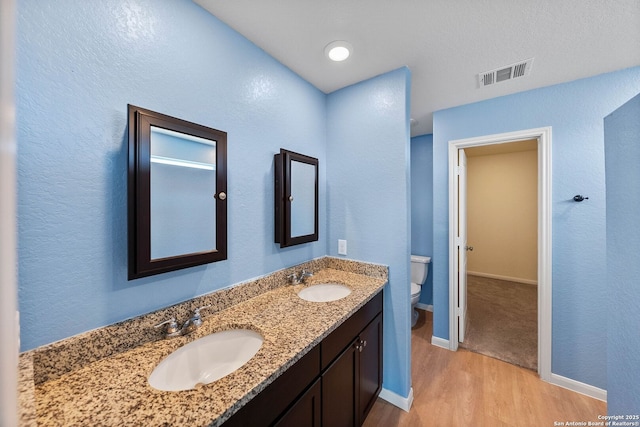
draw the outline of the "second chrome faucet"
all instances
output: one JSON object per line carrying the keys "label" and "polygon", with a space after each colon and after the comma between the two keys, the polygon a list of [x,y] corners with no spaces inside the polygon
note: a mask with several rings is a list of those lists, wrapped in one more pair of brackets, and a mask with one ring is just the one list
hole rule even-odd
{"label": "second chrome faucet", "polygon": [[192,317],[187,320],[180,328],[175,318],[169,319],[156,325],[155,324],[155,328],[159,328],[165,325],[167,325],[165,329],[165,338],[169,338],[179,336],[186,335],[192,332],[201,326],[203,322],[201,316],[200,311],[211,307],[211,304],[206,306],[200,307],[194,310]]}
{"label": "second chrome faucet", "polygon": [[313,273],[310,272],[305,269],[303,269],[299,274],[293,273],[288,276],[289,282],[290,284],[295,285],[302,283],[305,283],[307,278],[313,276]]}

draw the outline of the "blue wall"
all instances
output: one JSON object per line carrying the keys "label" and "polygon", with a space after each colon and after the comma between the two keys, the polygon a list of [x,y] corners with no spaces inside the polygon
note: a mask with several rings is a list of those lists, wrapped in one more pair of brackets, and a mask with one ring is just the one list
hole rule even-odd
{"label": "blue wall", "polygon": [[[22,351],[88,330],[110,324],[326,254],[326,96],[193,2],[121,1],[100,2],[70,1],[52,3],[26,0],[18,3],[17,66],[17,89],[19,280]],[[228,132],[228,260],[133,281],[127,281],[126,171],[127,167],[127,102]],[[282,250],[273,241],[273,155],[282,147],[320,158],[320,241]]]}
{"label": "blue wall", "polygon": [[[433,252],[433,135],[429,134],[411,138],[411,253],[415,255],[432,256]],[[432,258],[427,279],[421,290],[420,303],[433,305],[433,279],[432,266],[434,259]]]}
{"label": "blue wall", "polygon": [[330,255],[337,256],[337,239],[347,239],[348,258],[389,265],[389,285],[385,287],[384,346],[384,388],[404,397],[408,396],[410,385],[410,303],[409,258],[410,254],[409,101],[410,77],[408,69],[403,68],[329,94],[328,99],[327,197],[329,223],[328,242]]}
{"label": "blue wall", "polygon": [[[410,386],[409,271],[409,70],[397,70],[326,96],[203,9],[190,2],[123,1],[102,2],[66,1],[53,4],[24,0],[18,9],[17,73],[19,293],[22,351],[145,313],[324,255],[337,255],[337,238],[349,240],[349,258],[390,265],[390,285],[385,288],[385,388],[406,397]],[[154,110],[228,132],[228,260],[127,282],[127,133],[127,103]],[[273,243],[273,156],[281,147],[320,158],[320,241],[284,249]]]}
{"label": "blue wall", "polygon": [[[433,162],[434,166],[434,256],[439,262],[434,263],[434,335],[448,340],[448,195],[447,154],[448,142],[452,140],[548,126],[552,126],[552,193],[553,260],[552,357],[552,373],[601,388],[607,388],[606,371],[607,358],[605,350],[607,314],[603,303],[607,300],[605,234],[604,117],[640,91],[640,66],[629,69],[436,112],[434,116]],[[579,204],[571,201],[574,194],[587,194],[590,200]]]}
{"label": "blue wall", "polygon": [[640,213],[640,94],[639,94],[604,120],[605,137],[607,234],[607,286],[608,298],[605,306],[608,320],[607,352],[608,406],[608,413],[612,415],[631,415],[638,414],[640,403],[640,294],[637,281],[640,276],[640,228],[638,222]]}

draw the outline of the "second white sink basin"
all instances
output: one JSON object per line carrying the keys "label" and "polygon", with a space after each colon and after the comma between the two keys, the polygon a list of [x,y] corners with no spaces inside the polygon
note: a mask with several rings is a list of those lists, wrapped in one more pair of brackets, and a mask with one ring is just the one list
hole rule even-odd
{"label": "second white sink basin", "polygon": [[194,389],[199,385],[208,384],[233,372],[242,366],[252,358],[262,346],[263,338],[259,333],[246,329],[233,329],[214,333],[201,338],[179,348],[161,361],[148,378],[148,382],[153,388],[164,391],[178,391]]}
{"label": "second white sink basin", "polygon": [[301,299],[312,302],[327,302],[341,299],[347,296],[351,293],[351,289],[344,285],[336,283],[326,283],[322,284],[318,284],[307,287],[301,290],[298,295]]}

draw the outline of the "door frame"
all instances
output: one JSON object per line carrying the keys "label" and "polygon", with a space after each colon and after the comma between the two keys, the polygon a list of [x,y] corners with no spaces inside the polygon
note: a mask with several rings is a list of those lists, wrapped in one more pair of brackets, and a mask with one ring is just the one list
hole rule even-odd
{"label": "door frame", "polygon": [[0,322],[2,326],[0,330],[0,410],[0,425],[18,425],[18,395],[17,390],[18,378],[19,329],[17,287],[17,208],[16,201],[17,181],[16,164],[17,136],[16,138],[15,70],[16,24],[17,20],[15,0],[0,0],[0,206],[0,235],[2,239],[0,243]]}
{"label": "door frame", "polygon": [[458,160],[455,174],[457,178],[455,187],[458,191],[458,195],[456,199],[459,202],[456,211],[458,220],[454,223],[455,246],[453,263],[459,267],[456,270],[456,280],[458,294],[456,315],[457,319],[458,342],[464,342],[464,338],[466,333],[466,324],[468,304],[467,293],[467,279],[466,275],[459,274],[460,268],[464,268],[465,273],[468,269],[468,256],[467,252],[468,242],[467,212],[468,208],[467,199],[468,194],[467,187],[468,183],[467,174],[467,157],[464,149],[458,149],[457,154]]}
{"label": "door frame", "polygon": [[448,147],[449,207],[449,350],[456,351],[458,347],[458,327],[457,322],[458,288],[457,284],[456,241],[455,231],[458,220],[458,192],[456,176],[456,168],[458,164],[458,149],[535,139],[538,141],[538,166],[537,170],[538,188],[538,267],[538,375],[545,381],[549,381],[551,376],[552,310],[552,214],[551,210],[552,196],[552,160],[551,153],[552,127],[544,127],[519,131],[449,141]]}

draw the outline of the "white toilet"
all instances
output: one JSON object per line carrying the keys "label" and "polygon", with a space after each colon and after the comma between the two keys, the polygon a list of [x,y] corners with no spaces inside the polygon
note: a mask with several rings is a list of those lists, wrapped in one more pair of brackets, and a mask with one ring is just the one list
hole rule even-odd
{"label": "white toilet", "polygon": [[421,288],[427,278],[429,266],[431,258],[423,256],[411,255],[411,296],[412,328],[416,324],[418,317],[418,313],[416,310],[416,305],[419,301],[420,298]]}

